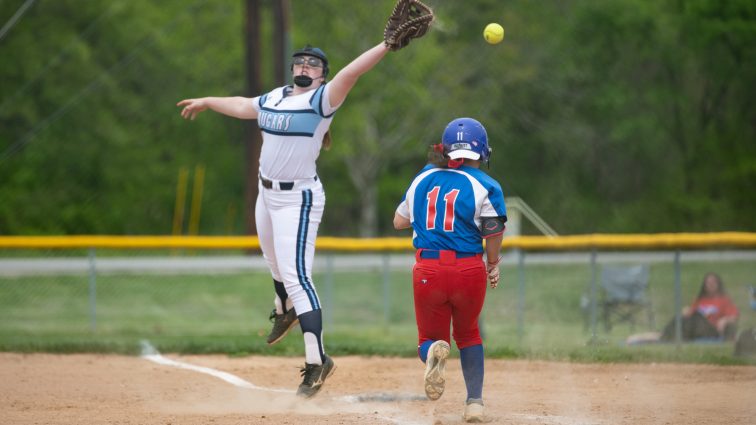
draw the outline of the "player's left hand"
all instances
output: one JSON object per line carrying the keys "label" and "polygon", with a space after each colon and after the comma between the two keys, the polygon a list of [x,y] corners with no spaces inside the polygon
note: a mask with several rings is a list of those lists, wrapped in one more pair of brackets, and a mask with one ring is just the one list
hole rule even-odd
{"label": "player's left hand", "polygon": [[499,261],[496,261],[496,263],[487,263],[486,267],[489,281],[490,282],[490,286],[493,290],[498,286],[498,282],[500,277],[500,273],[498,265],[499,265]]}
{"label": "player's left hand", "polygon": [[388,19],[384,32],[384,43],[390,50],[395,51],[399,50],[408,45],[412,39],[419,38],[425,35],[434,19],[434,14],[432,9],[418,0],[398,0],[391,14]]}

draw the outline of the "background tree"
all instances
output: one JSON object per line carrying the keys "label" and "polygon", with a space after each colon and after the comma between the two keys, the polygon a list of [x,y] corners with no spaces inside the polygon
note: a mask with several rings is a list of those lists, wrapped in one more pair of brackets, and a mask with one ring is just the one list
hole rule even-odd
{"label": "background tree", "polygon": [[[427,36],[385,59],[355,87],[333,125],[334,148],[321,154],[318,171],[326,184],[328,203],[321,233],[347,236],[392,234],[393,211],[412,176],[423,166],[428,145],[438,142],[445,123],[458,116],[473,116],[486,124],[494,151],[489,172],[503,183],[505,194],[521,196],[560,233],[755,230],[756,150],[754,124],[756,5],[746,0],[717,1],[567,0],[556,2],[481,0],[461,2],[437,0],[431,3],[439,18]],[[179,170],[206,166],[200,234],[243,234],[243,122],[211,113],[191,122],[182,121],[174,104],[183,97],[241,95],[244,91],[243,2],[191,0],[87,2],[62,0],[35,3],[0,41],[0,234],[170,234]],[[385,20],[394,0],[378,0],[367,7],[345,0],[291,0],[291,48],[310,43],[325,48],[335,73],[360,52],[380,41]],[[493,20],[506,27],[505,42],[492,47],[482,40],[482,28]],[[263,86],[273,88],[272,50],[264,44]],[[22,1],[0,2],[0,22],[5,22],[20,8]],[[263,40],[271,39],[272,23],[264,19]]]}

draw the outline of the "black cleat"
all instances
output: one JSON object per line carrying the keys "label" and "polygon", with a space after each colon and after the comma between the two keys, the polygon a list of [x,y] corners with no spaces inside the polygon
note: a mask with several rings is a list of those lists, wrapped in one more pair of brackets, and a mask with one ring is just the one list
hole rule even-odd
{"label": "black cleat", "polygon": [[303,376],[303,380],[297,391],[297,395],[301,397],[308,398],[312,397],[318,393],[322,386],[326,378],[332,375],[335,369],[335,365],[332,359],[326,355],[324,363],[322,365],[314,364],[305,364],[305,367],[301,369],[301,376]]}
{"label": "black cleat", "polygon": [[272,345],[283,339],[291,329],[299,323],[295,310],[293,308],[283,314],[276,314],[275,309],[271,312],[269,319],[273,322],[273,327],[267,338],[267,344]]}

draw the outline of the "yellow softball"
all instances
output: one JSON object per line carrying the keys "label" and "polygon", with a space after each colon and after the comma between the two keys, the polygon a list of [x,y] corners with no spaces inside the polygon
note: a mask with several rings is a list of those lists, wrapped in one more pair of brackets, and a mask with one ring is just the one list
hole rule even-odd
{"label": "yellow softball", "polygon": [[486,41],[490,44],[497,44],[503,40],[504,36],[504,28],[500,24],[496,23],[489,23],[485,28],[483,34]]}

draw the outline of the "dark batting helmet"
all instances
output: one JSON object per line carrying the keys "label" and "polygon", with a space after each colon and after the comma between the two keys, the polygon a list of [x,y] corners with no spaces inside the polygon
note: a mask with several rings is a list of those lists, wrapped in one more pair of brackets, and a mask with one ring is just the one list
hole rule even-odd
{"label": "dark batting helmet", "polygon": [[299,56],[312,56],[320,59],[323,63],[323,77],[327,77],[329,71],[328,60],[326,55],[322,49],[307,44],[306,46],[298,50],[293,53],[292,58]]}

